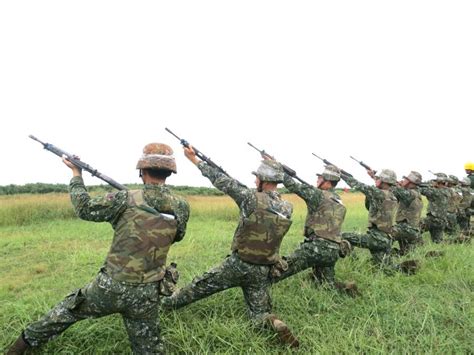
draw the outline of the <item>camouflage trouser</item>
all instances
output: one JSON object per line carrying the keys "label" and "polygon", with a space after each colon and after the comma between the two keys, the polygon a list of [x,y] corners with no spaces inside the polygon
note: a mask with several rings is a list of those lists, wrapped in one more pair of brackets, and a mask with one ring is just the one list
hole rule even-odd
{"label": "camouflage trouser", "polygon": [[457,217],[456,213],[447,213],[447,221],[446,225],[445,230],[448,235],[453,235],[457,234],[459,230],[457,221]]}
{"label": "camouflage trouser", "polygon": [[24,332],[24,338],[31,346],[36,347],[59,335],[75,322],[88,318],[97,318],[115,313],[121,313],[134,354],[153,354],[162,353],[158,320],[159,302],[159,283],[131,285],[115,281],[101,271],[96,278],[86,286],[69,295],[39,320],[27,326]]}
{"label": "camouflage trouser", "polygon": [[242,261],[236,253],[234,253],[225,259],[221,265],[213,268],[201,276],[194,278],[192,282],[177,291],[170,297],[163,298],[163,305],[168,308],[180,308],[194,302],[207,297],[215,293],[234,287],[241,287],[249,313],[251,320],[258,326],[263,326],[267,324],[268,317],[271,313],[272,305],[269,291],[271,284],[269,273],[270,273],[270,265],[256,265]]}
{"label": "camouflage trouser", "polygon": [[470,217],[469,228],[468,235],[474,235],[474,214],[471,214]]}
{"label": "camouflage trouser", "polygon": [[443,235],[446,224],[446,221],[440,218],[434,216],[430,214],[428,214],[422,222],[423,228],[423,230],[429,231],[432,242],[436,243],[440,243],[443,239]]}
{"label": "camouflage trouser", "polygon": [[391,252],[392,241],[389,235],[386,233],[374,228],[370,228],[366,234],[361,234],[357,233],[347,232],[342,233],[342,238],[350,242],[354,246],[369,249],[372,256],[372,261],[375,265],[380,266],[392,266],[390,254]]}
{"label": "camouflage trouser", "polygon": [[311,267],[316,280],[320,283],[326,282],[330,284],[333,284],[335,280],[335,264],[339,258],[340,250],[339,244],[328,240],[320,239],[311,239],[300,244],[300,245],[292,254],[285,258],[288,265],[288,269],[280,273],[282,274],[271,279],[275,283],[306,269]]}
{"label": "camouflage trouser", "polygon": [[462,233],[465,234],[469,234],[470,224],[470,217],[467,212],[461,212],[457,214],[457,222],[459,226]]}
{"label": "camouflage trouser", "polygon": [[395,225],[393,229],[393,238],[399,242],[400,250],[400,255],[404,255],[414,249],[416,245],[419,245],[423,243],[421,235],[420,230],[416,228],[405,222],[400,222]]}

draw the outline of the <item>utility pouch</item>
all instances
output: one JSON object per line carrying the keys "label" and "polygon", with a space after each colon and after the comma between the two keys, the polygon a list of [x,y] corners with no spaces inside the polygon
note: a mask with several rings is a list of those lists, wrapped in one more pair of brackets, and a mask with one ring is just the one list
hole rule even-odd
{"label": "utility pouch", "polygon": [[283,258],[280,257],[276,263],[271,266],[270,270],[270,274],[272,278],[280,277],[282,272],[288,270],[288,265],[287,261]]}
{"label": "utility pouch", "polygon": [[348,240],[341,240],[340,244],[339,242],[340,249],[339,254],[341,258],[343,258],[350,254],[352,251],[352,247]]}
{"label": "utility pouch", "polygon": [[165,296],[171,296],[173,293],[177,288],[177,283],[179,279],[179,273],[177,269],[177,264],[173,262],[168,266],[166,267],[165,272],[164,278],[160,281],[160,295]]}

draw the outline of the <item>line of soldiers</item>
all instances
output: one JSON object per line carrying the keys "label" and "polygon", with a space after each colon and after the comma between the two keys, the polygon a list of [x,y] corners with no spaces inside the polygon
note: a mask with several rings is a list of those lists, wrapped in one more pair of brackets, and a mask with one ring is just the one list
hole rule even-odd
{"label": "line of soldiers", "polygon": [[[184,199],[172,193],[165,185],[167,177],[176,172],[176,165],[171,146],[159,143],[152,143],[145,146],[137,165],[145,188],[138,190],[124,190],[96,198],[90,198],[83,181],[82,170],[63,157],[63,161],[72,171],[73,177],[70,183],[70,197],[76,213],[81,219],[97,222],[110,222],[114,230],[112,244],[102,267],[93,281],[72,293],[37,321],[28,325],[6,353],[22,354],[29,349],[38,347],[60,334],[75,322],[88,318],[96,318],[116,313],[121,313],[134,354],[154,354],[163,352],[158,315],[160,305],[167,309],[176,309],[224,290],[235,287],[241,287],[250,318],[255,326],[273,330],[285,345],[299,347],[299,341],[286,324],[273,312],[269,290],[271,285],[303,270],[311,268],[311,276],[316,283],[357,294],[355,284],[338,282],[335,278],[335,263],[348,255],[355,246],[370,249],[374,265],[384,270],[413,272],[417,263],[394,265],[390,259],[393,240],[399,240],[401,253],[406,253],[421,240],[421,225],[429,231],[434,242],[440,242],[445,228],[449,234],[455,230],[454,214],[465,234],[469,226],[468,216],[472,213],[472,192],[463,179],[462,186],[463,197],[453,209],[451,203],[459,194],[446,186],[447,177],[439,173],[433,184],[423,184],[420,173],[411,172],[398,184],[394,171],[384,169],[378,174],[368,171],[375,181],[375,187],[363,184],[350,175],[334,166],[327,166],[318,177],[316,186],[300,183],[275,160],[265,157],[254,174],[256,190],[246,187],[214,165],[199,159],[191,145],[184,146],[184,154],[216,188],[229,195],[240,208],[239,223],[232,240],[231,253],[222,262],[180,289],[176,289],[177,275],[175,264],[165,265],[169,247],[184,237],[189,216],[189,205]],[[340,179],[365,194],[369,217],[367,232],[363,234],[342,232],[346,209],[335,190]],[[291,225],[292,205],[281,197],[277,190],[279,182],[305,201],[307,209],[303,241],[293,253],[286,257],[279,255],[280,246]],[[422,203],[421,194],[425,195],[429,202],[427,217],[421,222]],[[474,182],[474,166],[469,166],[471,189]]]}

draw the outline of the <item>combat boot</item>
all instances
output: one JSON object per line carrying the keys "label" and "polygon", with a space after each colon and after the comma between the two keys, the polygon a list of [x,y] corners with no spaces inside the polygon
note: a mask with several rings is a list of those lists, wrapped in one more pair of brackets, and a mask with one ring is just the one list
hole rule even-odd
{"label": "combat boot", "polygon": [[440,257],[445,255],[445,251],[438,251],[432,250],[434,251],[429,251],[425,254],[425,258],[429,258],[434,257],[432,258]]}
{"label": "combat boot", "polygon": [[354,298],[358,296],[361,296],[361,293],[358,288],[356,283],[353,281],[346,282],[342,282],[336,281],[334,284],[335,289]]}
{"label": "combat boot", "polygon": [[23,332],[18,338],[12,345],[8,351],[7,350],[6,355],[20,355],[24,354],[27,350],[31,348],[29,344],[25,341],[23,337]]}
{"label": "combat boot", "polygon": [[401,272],[406,273],[404,274],[412,275],[416,273],[420,266],[419,267],[419,262],[416,260],[407,260],[403,262],[398,266]]}
{"label": "combat boot", "polygon": [[271,327],[275,330],[279,337],[282,342],[286,344],[290,345],[290,347],[295,348],[299,347],[299,342],[297,338],[293,335],[288,327],[284,322],[280,320],[274,315],[270,315],[268,318],[270,322]]}

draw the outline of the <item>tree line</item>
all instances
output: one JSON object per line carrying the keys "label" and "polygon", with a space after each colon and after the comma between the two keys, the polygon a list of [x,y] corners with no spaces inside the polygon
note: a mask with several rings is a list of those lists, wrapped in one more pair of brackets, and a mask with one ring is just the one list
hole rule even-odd
{"label": "tree line", "polygon": [[[62,193],[68,193],[69,184],[29,183],[22,185],[10,184],[8,185],[0,186],[0,195],[31,194]],[[205,195],[212,196],[223,195],[223,193],[214,188],[205,187],[179,186],[167,185],[175,192],[186,195]],[[114,190],[110,185],[88,185],[87,188],[89,192],[109,192]],[[126,184],[127,189],[138,189],[143,186],[140,184]]]}

